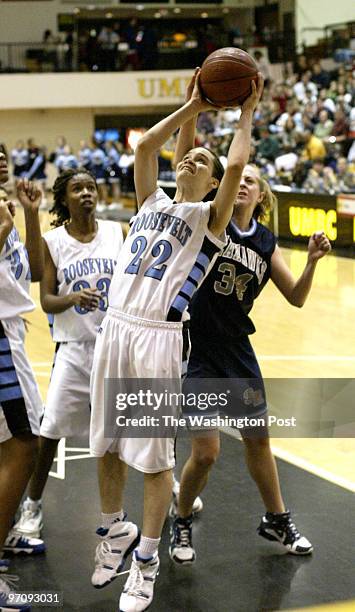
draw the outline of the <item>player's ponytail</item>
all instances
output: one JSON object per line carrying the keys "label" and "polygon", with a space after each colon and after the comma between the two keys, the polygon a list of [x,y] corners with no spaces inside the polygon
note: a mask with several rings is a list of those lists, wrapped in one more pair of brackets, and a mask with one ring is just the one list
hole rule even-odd
{"label": "player's ponytail", "polygon": [[253,212],[253,216],[256,220],[263,221],[268,217],[268,215],[277,203],[277,198],[272,192],[270,186],[264,178],[259,177],[258,180],[260,192],[264,194],[262,201],[258,203]]}
{"label": "player's ponytail", "polygon": [[53,190],[54,202],[52,207],[49,212],[55,216],[50,226],[57,227],[67,224],[70,219],[70,213],[68,208],[65,204],[66,191],[68,182],[75,176],[79,174],[85,174],[89,176],[94,180],[96,186],[96,179],[86,168],[80,168],[76,169],[70,169],[66,170],[57,177],[53,186]]}

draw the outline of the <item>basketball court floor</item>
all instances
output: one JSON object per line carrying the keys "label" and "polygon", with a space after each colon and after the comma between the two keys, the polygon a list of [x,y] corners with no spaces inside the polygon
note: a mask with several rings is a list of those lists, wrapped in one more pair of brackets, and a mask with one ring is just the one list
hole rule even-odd
{"label": "basketball court floor", "polygon": [[[242,444],[232,432],[222,433],[222,453],[203,495],[204,510],[195,522],[194,543],[197,553],[196,565],[188,567],[176,567],[168,557],[168,521],[164,531],[160,549],[161,569],[151,610],[162,612],[258,612],[272,610],[293,610],[310,607],[315,610],[355,610],[355,548],[354,535],[355,513],[355,440],[350,438],[274,439],[273,446],[278,462],[283,494],[297,526],[313,543],[315,550],[311,557],[284,555],[277,545],[262,540],[255,532],[264,508],[245,466]],[[355,366],[355,332],[353,323],[355,298],[355,260],[330,255],[319,263],[312,292],[304,308],[300,310],[291,308],[270,282],[252,312],[257,331],[252,339],[264,376],[275,378],[353,378]],[[117,609],[117,601],[125,579],[125,574],[103,590],[95,590],[90,583],[100,515],[95,459],[89,456],[87,440],[74,439],[62,442],[44,497],[44,536],[48,553],[36,558],[14,558],[10,571],[21,575],[21,589],[62,592],[65,611],[109,612]],[[46,319],[39,306],[38,287],[34,285],[33,292],[38,308],[27,316],[29,323],[27,348],[44,400],[48,384],[53,350]],[[142,476],[131,469],[125,506],[131,520],[141,523],[142,493]],[[304,251],[284,249],[284,253],[294,275],[299,275],[307,259]],[[183,438],[177,443],[178,469],[189,452],[189,441]],[[48,213],[42,212],[43,229],[48,229]],[[21,213],[16,224],[21,230]]]}

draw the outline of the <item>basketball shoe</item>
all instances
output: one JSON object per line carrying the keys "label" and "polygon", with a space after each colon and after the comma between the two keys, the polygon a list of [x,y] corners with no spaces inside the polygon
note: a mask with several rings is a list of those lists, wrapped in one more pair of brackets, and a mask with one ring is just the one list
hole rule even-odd
{"label": "basketball shoe", "polygon": [[9,552],[13,554],[39,554],[45,552],[45,545],[43,540],[35,538],[28,538],[24,536],[12,529],[9,533],[6,539],[3,547],[3,551]]}
{"label": "basketball shoe", "polygon": [[176,517],[170,529],[170,539],[169,554],[171,559],[178,564],[183,565],[190,565],[194,563],[196,559],[196,554],[192,544],[192,523],[193,521],[192,516],[185,518]]}
{"label": "basketball shoe", "polygon": [[[172,500],[169,509],[169,516],[174,519],[178,514],[178,508],[180,488],[180,483],[174,477],[172,495]],[[198,496],[194,501],[192,510],[192,514],[196,514],[202,511],[203,507],[203,503],[202,499]]]}
{"label": "basketball shoe", "polygon": [[126,521],[126,514],[123,521],[117,519],[108,529],[101,527],[97,529],[96,533],[102,537],[102,541],[97,545],[95,555],[95,569],[91,579],[92,585],[96,588],[103,588],[115,579],[122,570],[128,556],[138,544],[140,539],[140,532],[137,526],[133,523]]}
{"label": "basketball shoe", "polygon": [[9,564],[7,560],[0,559],[0,611],[3,612],[7,611],[18,612],[30,612],[31,606],[25,603],[17,603],[16,600],[18,594],[13,590],[18,581],[18,576],[9,574],[7,572]]}
{"label": "basketball shoe", "polygon": [[286,511],[282,514],[266,512],[262,519],[257,531],[259,535],[271,541],[277,541],[290,553],[296,555],[306,555],[312,553],[313,547],[311,543],[303,536],[299,533],[291,518],[290,511]]}
{"label": "basketball shoe", "polygon": [[14,526],[13,529],[17,532],[29,538],[39,538],[41,534],[41,530],[43,526],[43,521],[42,504],[41,500],[35,501],[28,498],[22,503],[20,518]]}
{"label": "basketball shoe", "polygon": [[119,612],[141,612],[147,609],[152,602],[153,598],[155,581],[159,573],[159,557],[157,551],[150,559],[140,559],[135,549],[132,558],[132,563],[129,574],[119,601]]}

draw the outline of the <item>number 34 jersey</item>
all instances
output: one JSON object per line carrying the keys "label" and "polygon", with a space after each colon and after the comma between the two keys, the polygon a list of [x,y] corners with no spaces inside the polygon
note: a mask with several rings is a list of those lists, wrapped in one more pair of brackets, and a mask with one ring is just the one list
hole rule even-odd
{"label": "number 34 jersey", "polygon": [[109,297],[109,306],[123,313],[148,320],[159,321],[182,321],[193,294],[208,273],[215,259],[225,242],[215,237],[208,228],[211,202],[175,203],[159,188],[145,200],[137,215],[131,221],[131,227],[120,256],[112,282]]}
{"label": "number 34 jersey", "polygon": [[251,226],[248,231],[242,233],[232,220],[227,228],[228,241],[220,256],[217,260],[210,274],[195,296],[191,306],[191,337],[214,338],[233,338],[254,333],[255,327],[248,315],[252,308],[254,301],[260,293],[271,276],[271,258],[275,249],[276,239],[272,232],[253,219]]}
{"label": "number 34 jersey", "polygon": [[106,312],[109,287],[123,242],[123,235],[121,225],[117,222],[97,220],[98,230],[94,239],[88,243],[83,243],[70,236],[63,225],[44,234],[43,238],[46,242],[54,264],[57,270],[57,294],[62,296],[87,288],[95,289],[100,298],[99,307],[92,312],[79,306],[74,306],[61,313],[53,315],[53,340],[57,342],[80,341],[93,341]]}

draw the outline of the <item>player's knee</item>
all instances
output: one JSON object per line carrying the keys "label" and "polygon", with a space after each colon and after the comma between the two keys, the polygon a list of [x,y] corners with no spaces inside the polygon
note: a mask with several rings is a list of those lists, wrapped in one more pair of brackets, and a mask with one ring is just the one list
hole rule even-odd
{"label": "player's knee", "polygon": [[214,464],[217,460],[219,455],[219,447],[214,445],[209,446],[205,446],[202,448],[195,450],[194,455],[194,459],[199,468],[210,469]]}

